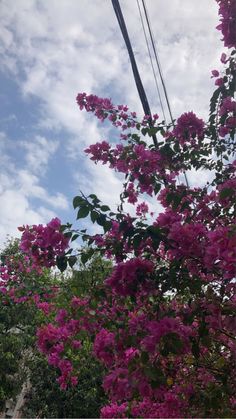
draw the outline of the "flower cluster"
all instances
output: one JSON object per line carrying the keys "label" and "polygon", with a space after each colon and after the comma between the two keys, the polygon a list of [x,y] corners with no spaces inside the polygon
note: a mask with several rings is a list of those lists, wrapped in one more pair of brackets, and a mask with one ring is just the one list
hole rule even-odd
{"label": "flower cluster", "polygon": [[67,389],[68,384],[75,385],[77,384],[77,373],[74,369],[71,361],[64,356],[65,348],[70,342],[71,349],[71,353],[74,349],[77,352],[81,347],[81,342],[76,338],[79,330],[80,330],[80,322],[70,317],[69,313],[64,311],[63,316],[64,318],[62,322],[62,313],[56,316],[56,324],[49,323],[38,329],[37,333],[38,343],[38,347],[47,357],[49,364],[59,369],[61,374],[58,381],[62,389]]}
{"label": "flower cluster", "polygon": [[221,117],[222,123],[219,129],[219,136],[224,137],[228,134],[234,129],[236,128],[236,101],[230,96],[223,99],[221,105],[220,103],[219,116]]}
{"label": "flower cluster", "polygon": [[136,294],[139,285],[144,286],[149,275],[153,270],[153,263],[149,261],[140,259],[141,258],[136,258],[125,262],[117,264],[117,265],[112,274],[106,281],[106,283],[116,294],[124,296]]}
{"label": "flower cluster", "polygon": [[56,257],[63,255],[68,247],[69,240],[60,232],[61,223],[58,218],[54,218],[45,226],[41,225],[25,226],[19,228],[22,233],[20,248],[25,254],[29,256],[32,261],[33,267],[41,266],[50,267],[56,265]]}
{"label": "flower cluster", "polygon": [[200,140],[203,139],[204,133],[204,121],[201,119],[197,118],[197,117],[193,112],[189,112],[182,115],[177,119],[177,123],[172,133],[174,135],[181,145],[185,145],[183,144],[188,143],[194,144],[196,143],[196,139]]}
{"label": "flower cluster", "polygon": [[219,5],[219,13],[221,22],[217,27],[217,29],[221,31],[223,35],[223,39],[225,47],[230,48],[236,47],[236,1],[234,0],[216,0]]}
{"label": "flower cluster", "polygon": [[105,99],[99,97],[95,95],[88,95],[85,93],[81,93],[79,94],[78,94],[76,99],[78,104],[80,108],[80,110],[84,109],[88,112],[94,112],[97,118],[103,121],[106,117],[107,116],[107,112],[113,109],[113,105],[110,99],[105,98]]}

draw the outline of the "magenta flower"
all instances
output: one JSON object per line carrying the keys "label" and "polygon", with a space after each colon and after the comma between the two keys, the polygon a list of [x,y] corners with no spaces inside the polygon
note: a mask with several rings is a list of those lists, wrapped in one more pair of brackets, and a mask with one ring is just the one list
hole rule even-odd
{"label": "magenta flower", "polygon": [[177,119],[177,123],[173,131],[173,135],[178,139],[181,145],[184,145],[186,142],[195,143],[194,139],[196,138],[198,139],[202,139],[204,135],[204,121],[201,119],[197,118],[197,117],[193,112],[189,112],[182,115]]}
{"label": "magenta flower", "polygon": [[217,26],[217,29],[221,31],[223,36],[223,39],[225,47],[230,48],[236,47],[236,0],[215,0],[218,2],[219,6],[219,11],[220,19],[221,23]]}
{"label": "magenta flower", "polygon": [[112,288],[113,292],[116,294],[125,296],[129,295],[133,295],[137,292],[138,284],[144,284],[147,279],[149,278],[150,274],[153,270],[153,263],[147,260],[142,259],[138,258],[134,258],[126,262],[122,262],[118,264],[114,269],[112,274],[106,281],[106,285]]}

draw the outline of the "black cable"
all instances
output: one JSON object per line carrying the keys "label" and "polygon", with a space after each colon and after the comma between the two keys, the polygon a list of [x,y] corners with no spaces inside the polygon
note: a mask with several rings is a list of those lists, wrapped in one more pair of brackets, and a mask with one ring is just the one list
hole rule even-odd
{"label": "black cable", "polygon": [[[145,0],[142,0],[143,8],[144,10],[147,23],[150,37],[154,53],[159,72],[160,77],[162,84],[165,96],[168,109],[171,121],[174,126],[174,121],[170,106],[170,105],[166,88],[161,68],[158,57],[154,40],[153,32],[152,31],[148,14],[145,2]],[[187,187],[189,188],[189,185],[186,173],[184,171],[184,176]]]}
{"label": "black cable", "polygon": [[[151,117],[151,112],[150,108],[144,88],[140,77],[136,62],[132,48],[128,33],[122,12],[120,7],[119,0],[111,0],[122,34],[127,48],[134,76],[135,81],[141,102],[143,107],[144,113],[146,115],[150,115]],[[156,135],[152,136],[155,147],[158,147],[158,143],[157,140]]]}
{"label": "black cable", "polygon": [[159,86],[158,88],[158,84],[156,74],[154,67],[151,53],[150,49],[146,32],[142,15],[139,3],[139,0],[136,0],[139,12],[141,22],[143,30],[147,48],[148,50],[149,57],[151,64],[153,74],[157,91],[161,108],[163,116],[163,118],[166,124],[166,118],[161,96]]}
{"label": "black cable", "polygon": [[145,3],[145,0],[142,0],[143,8],[144,10],[147,23],[151,41],[155,57],[159,72],[165,96],[168,109],[170,117],[172,123],[174,123],[174,121],[171,110],[167,92],[164,79],[162,73],[161,68],[158,57],[156,49],[152,31],[151,27],[147,10]]}

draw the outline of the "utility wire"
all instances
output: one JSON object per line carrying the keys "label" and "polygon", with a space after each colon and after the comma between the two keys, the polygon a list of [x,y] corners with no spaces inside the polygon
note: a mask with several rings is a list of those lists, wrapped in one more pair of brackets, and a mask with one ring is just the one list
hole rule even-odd
{"label": "utility wire", "polygon": [[[158,57],[157,51],[152,30],[148,13],[147,8],[145,2],[145,0],[142,0],[142,3],[148,28],[152,46],[153,48],[155,58],[159,73],[161,81],[165,96],[168,109],[171,121],[174,126],[174,119],[172,114],[169,100],[166,87],[161,68],[160,61]],[[185,181],[188,188],[189,188],[189,183],[185,171],[183,172]]]}
{"label": "utility wire", "polygon": [[[130,59],[133,72],[135,81],[141,102],[143,107],[144,113],[146,115],[150,115],[151,117],[151,112],[147,97],[140,77],[136,62],[132,48],[128,33],[122,12],[120,7],[119,0],[111,0],[122,34],[127,48]],[[152,136],[154,144],[158,149],[158,144],[157,140],[156,135]]]}
{"label": "utility wire", "polygon": [[167,91],[160,64],[156,48],[152,30],[148,13],[145,2],[145,0],[142,0],[142,3],[146,19],[149,32],[152,46],[153,48],[154,54],[158,69],[161,81],[165,96],[168,109],[170,117],[172,123],[174,123],[173,115],[172,114],[168,97]]}
{"label": "utility wire", "polygon": [[158,85],[156,74],[153,63],[153,61],[149,45],[146,31],[140,7],[139,0],[136,0],[139,12],[140,18],[145,39],[147,48],[148,50],[149,57],[151,64],[153,74],[157,91],[161,108],[163,116],[163,118],[166,124],[166,118],[161,96],[160,91]]}
{"label": "utility wire", "polygon": [[[143,108],[145,115],[150,115],[151,117],[151,112],[147,97],[140,77],[136,62],[132,48],[128,33],[122,12],[120,7],[119,0],[111,0],[124,40],[127,48],[130,59],[134,77],[137,88],[139,95]],[[149,19],[148,14],[144,0],[142,2],[148,27],[152,45],[162,84],[172,124],[174,124],[174,120],[172,115],[169,101],[165,84],[160,65],[157,54],[153,36]],[[155,147],[158,148],[158,142],[155,134],[152,136]],[[189,187],[187,176],[184,171],[184,175],[187,187]],[[148,123],[152,126],[152,122]]]}

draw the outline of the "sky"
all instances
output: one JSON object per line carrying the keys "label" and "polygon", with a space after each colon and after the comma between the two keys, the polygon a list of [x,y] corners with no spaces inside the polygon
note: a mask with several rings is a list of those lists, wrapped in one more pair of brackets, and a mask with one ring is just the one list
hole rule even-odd
{"label": "sky", "polygon": [[[90,144],[103,140],[118,141],[118,135],[109,125],[100,123],[92,115],[80,111],[76,103],[77,92],[85,92],[111,98],[114,104],[127,104],[130,109],[143,115],[127,53],[110,0],[0,0],[0,200],[0,246],[4,243],[7,236],[15,237],[19,235],[17,227],[21,225],[45,223],[57,215],[63,223],[72,222],[76,228],[82,226],[76,222],[76,214],[72,206],[72,199],[81,190],[86,194],[95,193],[105,203],[112,206],[118,203],[123,179],[105,166],[93,164],[85,154],[84,149]],[[215,28],[218,23],[217,6],[215,0],[145,0],[151,23],[174,118],[186,111],[194,111],[198,117],[207,118],[209,99],[214,89],[210,70],[219,67],[219,58],[223,49],[220,33]],[[123,12],[141,76],[153,113],[161,113],[136,0],[119,0]],[[200,180],[192,172],[188,177],[192,185]],[[203,184],[208,174],[203,174],[200,179]]]}

